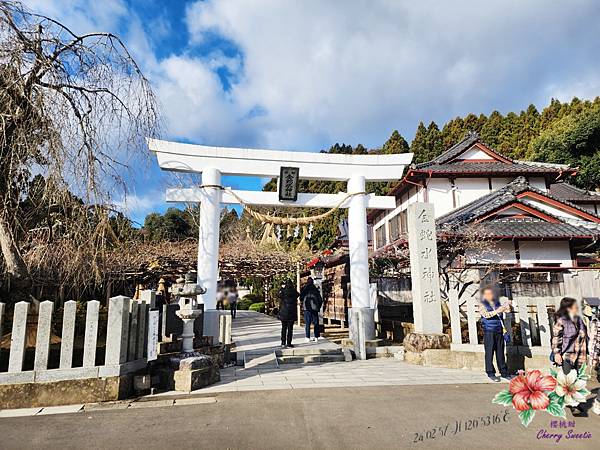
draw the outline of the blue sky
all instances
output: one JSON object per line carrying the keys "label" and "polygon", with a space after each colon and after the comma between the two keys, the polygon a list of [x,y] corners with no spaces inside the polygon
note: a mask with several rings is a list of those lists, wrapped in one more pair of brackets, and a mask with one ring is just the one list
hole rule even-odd
{"label": "blue sky", "polygon": [[[25,0],[31,9],[53,16],[79,32],[107,30],[121,35],[155,88],[166,124],[162,138],[213,145],[317,151],[338,142],[380,147],[395,128],[410,140],[419,121],[444,123],[448,119],[471,112],[488,114],[496,109],[502,112],[525,109],[531,102],[542,108],[553,97],[566,101],[573,97],[592,98],[600,94],[600,2],[593,0],[573,0],[566,2],[499,0],[475,1],[323,0]],[[164,189],[168,181],[152,159],[147,165],[134,168],[127,198],[114,199],[139,222],[148,212],[165,210]],[[228,178],[226,185],[259,190],[261,180]]]}

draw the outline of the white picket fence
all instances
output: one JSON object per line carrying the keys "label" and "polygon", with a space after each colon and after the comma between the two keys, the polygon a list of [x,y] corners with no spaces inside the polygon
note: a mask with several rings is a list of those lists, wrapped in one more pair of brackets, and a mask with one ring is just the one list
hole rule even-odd
{"label": "white picket fence", "polygon": [[[59,369],[48,369],[52,320],[54,304],[48,300],[39,304],[34,365],[33,370],[23,370],[26,346],[27,320],[30,304],[26,302],[20,302],[15,305],[14,311],[8,367],[8,372],[0,372],[0,384],[56,381],[89,378],[117,376],[135,371],[147,366],[148,312],[154,301],[154,291],[143,291],[141,301],[134,301],[124,296],[110,298],[109,302],[104,365],[98,365],[96,360],[98,337],[98,327],[100,303],[96,301],[87,302],[84,338],[83,363],[82,367],[73,367],[73,355],[75,335],[76,301],[68,301],[64,303],[63,311]],[[5,305],[0,303],[0,336],[4,335],[3,328]]]}
{"label": "white picket fence", "polygon": [[[505,314],[505,326],[511,337],[510,343],[507,347],[507,351],[517,351],[534,355],[548,355],[551,349],[552,327],[551,318],[548,311],[549,307],[557,308],[561,297],[520,297],[513,300],[513,312]],[[477,323],[480,319],[479,308],[479,296],[475,294],[474,289],[479,289],[478,285],[465,291],[459,300],[457,290],[451,290],[448,294],[449,299],[450,321],[452,338],[451,349],[459,351],[484,352],[483,344],[478,342]],[[515,323],[519,323],[522,342],[516,343],[512,328]],[[467,341],[463,343],[461,323],[465,323],[465,318],[467,323],[468,335]]]}

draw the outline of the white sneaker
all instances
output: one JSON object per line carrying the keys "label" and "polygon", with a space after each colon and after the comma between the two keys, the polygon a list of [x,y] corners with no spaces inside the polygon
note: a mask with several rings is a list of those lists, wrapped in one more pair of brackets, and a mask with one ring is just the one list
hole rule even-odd
{"label": "white sneaker", "polygon": [[595,400],[593,404],[593,406],[592,410],[595,414],[600,415],[600,402],[599,400]]}
{"label": "white sneaker", "polygon": [[311,342],[316,342],[317,340],[317,339],[313,337],[313,338],[310,339]]}
{"label": "white sneaker", "polygon": [[306,343],[310,343],[311,341],[311,339],[307,337],[306,336],[305,341]]}

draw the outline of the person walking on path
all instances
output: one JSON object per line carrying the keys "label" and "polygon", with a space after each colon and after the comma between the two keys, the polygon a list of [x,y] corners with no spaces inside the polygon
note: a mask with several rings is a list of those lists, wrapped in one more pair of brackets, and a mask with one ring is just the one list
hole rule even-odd
{"label": "person walking on path", "polygon": [[228,295],[228,300],[230,308],[230,313],[233,319],[237,318],[236,317],[237,308],[238,296],[237,290],[234,288],[235,289],[231,289]]}
{"label": "person walking on path", "polygon": [[[552,350],[555,364],[560,365],[565,376],[573,370],[577,370],[586,362],[587,356],[587,342],[588,338],[587,331],[585,324],[579,315],[579,307],[575,299],[569,297],[565,297],[561,300],[559,308],[555,315],[555,322],[553,327]],[[577,414],[582,411],[579,406],[575,406],[572,411]]]}
{"label": "person walking on path", "polygon": [[496,375],[496,370],[493,363],[494,355],[495,354],[497,366],[502,378],[510,379],[505,357],[505,345],[502,316],[506,312],[510,311],[510,305],[501,305],[495,294],[494,288],[488,286],[483,289],[482,294],[482,298],[480,307],[481,321],[484,334],[485,366],[485,370],[488,376],[493,381],[498,382],[501,380]]}
{"label": "person walking on path", "polygon": [[216,295],[216,309],[219,310],[223,310],[224,308],[223,302],[225,295],[223,291],[219,286]]}
{"label": "person walking on path", "polygon": [[294,322],[297,320],[297,301],[299,294],[294,287],[291,281],[287,280],[282,288],[279,292],[280,305],[279,306],[279,318],[281,322],[281,347],[284,348],[293,347],[292,342]]}
{"label": "person walking on path", "polygon": [[[591,310],[591,319],[589,325],[589,359],[592,370],[596,369],[596,375],[599,382],[600,380],[600,307],[597,306]],[[600,415],[600,388],[594,401],[592,410],[595,414]]]}
{"label": "person walking on path", "polygon": [[305,286],[302,288],[300,296],[304,310],[305,330],[306,341],[311,342],[310,331],[311,324],[313,324],[314,332],[314,340],[316,341],[320,338],[319,319],[319,314],[323,301],[319,290],[315,284],[313,279],[309,277]]}

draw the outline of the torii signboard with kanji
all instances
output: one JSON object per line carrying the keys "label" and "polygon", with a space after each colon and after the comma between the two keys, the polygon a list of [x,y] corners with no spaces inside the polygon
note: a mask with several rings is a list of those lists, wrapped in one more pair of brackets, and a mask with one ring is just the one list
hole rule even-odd
{"label": "torii signboard with kanji", "polygon": [[[412,161],[412,154],[376,155],[354,155],[214,147],[148,139],[148,148],[156,154],[161,169],[171,171],[202,173],[202,186],[198,188],[167,190],[167,202],[200,202],[200,214],[198,261],[198,283],[206,288],[206,293],[199,296],[205,307],[205,335],[218,335],[218,319],[211,313],[216,307],[216,292],[218,275],[219,229],[221,204],[240,203],[241,198],[246,205],[331,208],[335,207],[348,208],[350,273],[352,308],[370,308],[367,224],[366,209],[392,209],[396,207],[395,198],[391,196],[376,196],[365,192],[365,181],[393,181],[401,178],[405,167]],[[221,185],[221,175],[228,175],[262,177],[269,178],[282,176],[282,168],[296,168],[296,184],[299,178],[328,181],[348,181],[347,193],[331,194],[298,193],[296,188],[294,199],[281,198],[280,193],[253,191],[226,191]],[[280,187],[286,181],[280,180]]]}

